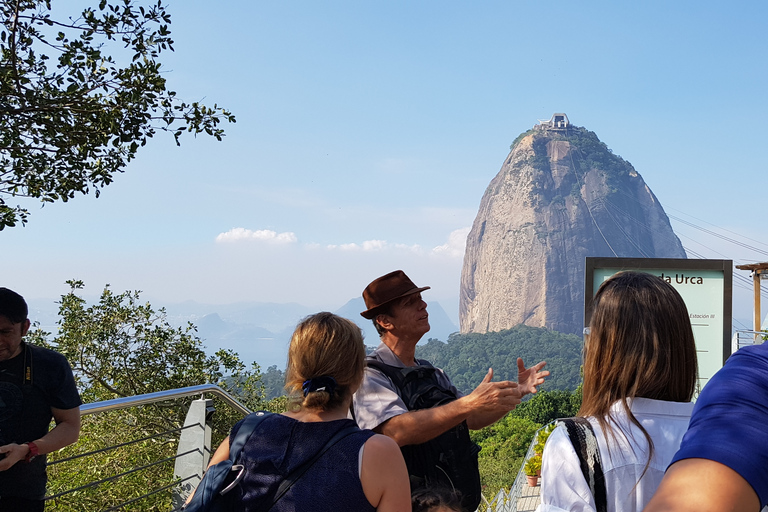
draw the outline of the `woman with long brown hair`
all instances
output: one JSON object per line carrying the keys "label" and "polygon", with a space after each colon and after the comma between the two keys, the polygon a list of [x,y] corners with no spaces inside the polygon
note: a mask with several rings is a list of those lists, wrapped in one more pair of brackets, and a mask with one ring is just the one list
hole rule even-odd
{"label": "woman with long brown hair", "polygon": [[[567,511],[588,511],[629,512],[642,510],[655,491],[687,428],[693,405],[691,401],[696,387],[697,371],[696,350],[688,312],[683,300],[670,284],[655,276],[638,272],[620,272],[603,282],[594,298],[589,333],[585,342],[583,398],[579,416],[587,420],[561,424],[548,439],[543,456],[540,512]],[[584,425],[579,442],[575,422]],[[596,447],[589,448],[590,438],[596,440]]]}
{"label": "woman with long brown hair", "polygon": [[[392,439],[357,427],[347,416],[353,394],[363,380],[365,349],[360,329],[351,321],[323,311],[305,318],[296,328],[289,347],[286,387],[295,397],[293,406],[287,413],[268,415],[253,431],[236,462],[247,469],[236,490],[227,494],[228,510],[243,512],[270,510],[274,512],[304,510],[335,512],[371,511],[386,512],[403,512],[411,510],[410,489],[406,466],[399,448]],[[212,457],[211,465],[226,460],[230,454],[229,439],[236,437],[241,421]],[[295,468],[306,467],[305,463],[318,453],[322,453],[282,496],[278,489],[288,476],[302,473]],[[327,443],[344,430],[352,432],[331,446]],[[326,445],[331,447],[325,452],[321,452]]]}

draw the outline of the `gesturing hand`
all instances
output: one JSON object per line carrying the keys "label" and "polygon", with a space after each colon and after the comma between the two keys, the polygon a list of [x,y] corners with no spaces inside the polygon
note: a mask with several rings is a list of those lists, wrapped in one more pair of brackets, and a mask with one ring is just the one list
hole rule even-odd
{"label": "gesturing hand", "polygon": [[518,384],[510,381],[492,382],[493,372],[491,367],[483,380],[473,391],[469,396],[473,402],[473,409],[477,411],[496,412],[506,412],[515,408],[521,401],[522,396],[519,390]]}
{"label": "gesturing hand", "polygon": [[521,397],[529,393],[536,393],[537,391],[536,387],[544,383],[545,377],[550,375],[550,371],[540,371],[546,364],[545,360],[527,369],[525,368],[522,357],[517,359],[518,371],[518,384]]}

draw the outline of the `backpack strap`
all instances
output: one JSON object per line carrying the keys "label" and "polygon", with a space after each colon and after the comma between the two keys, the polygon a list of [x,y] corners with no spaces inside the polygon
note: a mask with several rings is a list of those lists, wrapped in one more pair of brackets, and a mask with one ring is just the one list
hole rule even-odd
{"label": "backpack strap", "polygon": [[229,458],[207,468],[191,499],[184,504],[180,510],[192,512],[199,512],[221,510],[219,501],[221,497],[236,487],[245,475],[245,465],[235,463],[247,441],[253,433],[257,425],[272,413],[262,412],[252,413],[245,417],[236,435],[230,438],[230,449]]}
{"label": "backpack strap", "polygon": [[235,463],[241,452],[258,425],[272,413],[265,411],[258,412],[249,414],[243,421],[234,438],[230,440],[230,460],[232,464],[230,472],[237,472],[232,481],[219,491],[219,495],[225,495],[237,486],[245,475],[246,469],[244,465]]}
{"label": "backpack strap", "polygon": [[230,460],[235,461],[239,455],[247,441],[253,433],[257,425],[272,413],[264,411],[260,411],[247,415],[244,419],[237,433],[233,439],[230,439]]}
{"label": "backpack strap", "polygon": [[379,371],[390,379],[398,390],[402,389],[405,379],[405,378],[400,368],[395,367],[382,362],[376,359],[368,358],[366,360],[366,367],[373,368]]}
{"label": "backpack strap", "polygon": [[582,473],[595,500],[597,512],[607,512],[607,494],[599,449],[593,427],[587,419],[582,417],[574,417],[558,420],[558,424],[564,426],[577,455]]}

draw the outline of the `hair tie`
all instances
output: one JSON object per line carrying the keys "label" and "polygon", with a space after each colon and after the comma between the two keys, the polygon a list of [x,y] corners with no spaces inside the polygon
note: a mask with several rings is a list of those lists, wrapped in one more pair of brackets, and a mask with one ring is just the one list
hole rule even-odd
{"label": "hair tie", "polygon": [[303,393],[305,397],[311,392],[326,391],[332,397],[338,384],[332,376],[321,376],[313,378],[304,381],[302,387]]}

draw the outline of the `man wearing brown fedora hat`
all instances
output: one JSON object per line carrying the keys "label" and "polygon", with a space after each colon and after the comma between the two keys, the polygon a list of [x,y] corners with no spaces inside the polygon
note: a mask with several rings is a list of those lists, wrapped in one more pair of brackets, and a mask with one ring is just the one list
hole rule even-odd
{"label": "man wearing brown fedora hat", "polygon": [[480,500],[480,486],[477,459],[478,448],[469,439],[468,429],[478,429],[493,423],[515,408],[525,394],[534,392],[550,372],[542,370],[545,361],[527,369],[518,357],[518,382],[491,382],[494,373],[491,368],[483,380],[469,395],[461,395],[444,372],[426,361],[415,359],[416,344],[430,329],[426,304],[420,294],[431,287],[417,287],[402,270],[397,270],[376,279],[365,288],[363,296],[367,309],[360,315],[373,321],[382,342],[368,358],[364,379],[353,400],[353,414],[359,426],[392,437],[402,449],[411,477],[411,487],[443,485],[460,490],[463,496],[462,505],[465,510],[475,510]]}

